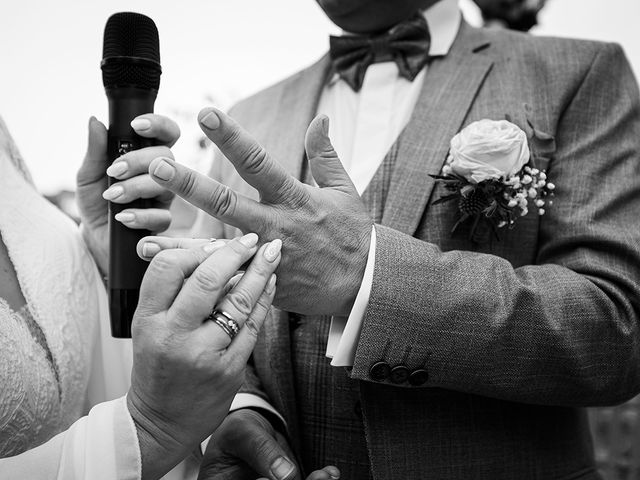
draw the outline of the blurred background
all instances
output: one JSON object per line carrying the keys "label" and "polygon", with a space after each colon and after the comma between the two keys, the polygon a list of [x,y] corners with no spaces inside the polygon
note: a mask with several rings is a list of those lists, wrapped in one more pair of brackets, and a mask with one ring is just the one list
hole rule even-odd
{"label": "blurred background", "polygon": [[[177,159],[201,171],[208,171],[211,153],[196,124],[197,111],[208,104],[227,109],[232,103],[310,64],[325,52],[328,46],[328,34],[339,33],[312,0],[190,0],[186,2],[164,2],[145,0],[111,0],[107,2],[88,2],[84,0],[26,0],[19,2],[6,0],[0,20],[0,114],[5,120],[30,168],[38,188],[70,216],[77,217],[73,192],[75,173],[84,155],[87,121],[92,114],[106,123],[107,112],[99,65],[101,58],[103,29],[107,18],[117,11],[136,11],[152,17],[159,28],[163,74],[155,112],[173,117],[182,126],[182,138],[173,149]],[[636,24],[640,18],[640,1],[634,0],[459,0],[466,20],[473,25],[524,30],[532,34],[585,38],[617,42],[622,45],[636,73],[640,74],[640,32]],[[639,403],[637,399],[618,407],[591,410],[597,460],[606,479],[640,479],[640,440]],[[191,224],[193,212],[181,203],[176,203],[181,221],[171,227],[178,230]]]}

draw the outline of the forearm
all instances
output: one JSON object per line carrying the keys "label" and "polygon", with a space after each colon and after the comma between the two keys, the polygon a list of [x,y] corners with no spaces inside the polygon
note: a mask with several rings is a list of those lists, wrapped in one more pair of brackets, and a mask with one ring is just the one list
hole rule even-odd
{"label": "forearm", "polygon": [[384,227],[378,227],[378,248],[375,277],[352,375],[356,378],[371,381],[370,365],[386,353],[390,365],[402,363],[407,347],[412,347],[407,361],[414,369],[424,364],[429,373],[429,381],[423,386],[444,388],[521,402],[575,405],[589,405],[622,401],[638,392],[640,380],[639,362],[640,358],[636,307],[628,298],[639,295],[632,283],[616,277],[613,270],[601,269],[596,257],[579,272],[557,264],[513,268],[509,262],[496,256],[459,251],[444,253],[432,244],[420,241]]}

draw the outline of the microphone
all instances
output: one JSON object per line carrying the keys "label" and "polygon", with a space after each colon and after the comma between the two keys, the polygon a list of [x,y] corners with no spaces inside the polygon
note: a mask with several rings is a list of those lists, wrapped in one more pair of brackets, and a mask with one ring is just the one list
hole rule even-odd
{"label": "microphone", "polygon": [[[121,12],[110,16],[105,27],[101,67],[103,82],[109,106],[109,120],[107,153],[110,165],[116,158],[130,151],[154,145],[152,140],[138,136],[130,125],[131,120],[142,114],[152,113],[160,82],[161,72],[158,31],[153,21],[145,15],[129,12]],[[138,303],[140,285],[148,264],[137,256],[136,245],[141,238],[152,233],[146,230],[131,230],[113,218],[116,214],[127,208],[149,208],[152,200],[137,200],[128,204],[109,203],[109,272],[108,277],[109,305],[112,336],[118,338],[131,338],[131,322]],[[117,181],[109,176],[109,186]]]}

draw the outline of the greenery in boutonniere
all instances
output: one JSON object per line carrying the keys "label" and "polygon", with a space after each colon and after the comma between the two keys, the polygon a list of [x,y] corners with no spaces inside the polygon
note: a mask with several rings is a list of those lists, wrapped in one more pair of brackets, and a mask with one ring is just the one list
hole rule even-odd
{"label": "greenery in boutonniere", "polygon": [[527,215],[532,210],[543,216],[546,208],[552,204],[551,199],[555,185],[547,180],[546,172],[535,167],[525,132],[509,121],[480,120],[466,127],[452,139],[450,152],[441,175],[430,175],[443,184],[448,193],[435,201],[433,205],[453,201],[457,202],[459,216],[452,229],[452,235],[464,222],[470,222],[470,239],[475,243],[486,243],[492,234],[499,240],[499,228],[514,228],[518,218]]}

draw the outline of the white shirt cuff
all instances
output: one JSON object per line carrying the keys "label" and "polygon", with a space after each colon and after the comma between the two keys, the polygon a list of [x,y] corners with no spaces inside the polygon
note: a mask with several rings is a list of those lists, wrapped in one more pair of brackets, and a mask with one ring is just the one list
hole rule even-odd
{"label": "white shirt cuff", "polygon": [[[280,413],[269,403],[267,401],[256,395],[247,393],[237,393],[230,407],[229,412],[230,412],[244,408],[254,407],[266,410],[277,416],[283,423],[286,427],[286,422]],[[201,450],[204,455],[205,450],[211,437],[207,437],[201,444]]]}
{"label": "white shirt cuff", "polygon": [[375,263],[376,241],[376,234],[375,227],[372,227],[370,247],[363,279],[352,309],[348,318],[342,317],[332,317],[326,351],[326,356],[332,359],[331,366],[344,367],[353,366],[363,324],[365,311],[369,301],[372,286]]}

